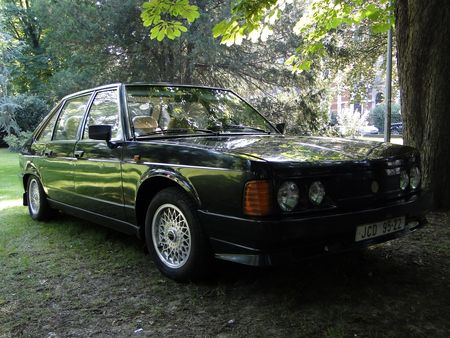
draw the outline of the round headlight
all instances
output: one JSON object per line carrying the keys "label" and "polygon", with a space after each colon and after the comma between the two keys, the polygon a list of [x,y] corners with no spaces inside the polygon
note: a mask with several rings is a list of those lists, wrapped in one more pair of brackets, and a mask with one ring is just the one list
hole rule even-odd
{"label": "round headlight", "polygon": [[416,189],[419,187],[421,180],[421,175],[420,170],[417,166],[413,166],[410,170],[410,185],[412,189]]}
{"label": "round headlight", "polygon": [[408,187],[409,183],[409,177],[406,171],[402,170],[400,173],[400,186],[401,190],[404,190]]}
{"label": "round headlight", "polygon": [[323,185],[320,181],[316,181],[311,184],[311,185],[309,189],[309,198],[312,203],[316,205],[319,205],[323,201],[325,194],[325,190]]}
{"label": "round headlight", "polygon": [[292,211],[296,206],[298,202],[299,198],[299,188],[294,182],[288,181],[282,184],[278,190],[277,199],[278,203],[282,210],[287,211]]}

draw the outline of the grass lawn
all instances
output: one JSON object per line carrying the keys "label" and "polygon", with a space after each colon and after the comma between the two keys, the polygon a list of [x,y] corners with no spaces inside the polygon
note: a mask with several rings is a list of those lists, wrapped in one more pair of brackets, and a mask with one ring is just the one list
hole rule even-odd
{"label": "grass lawn", "polygon": [[13,200],[21,199],[22,195],[20,178],[18,177],[19,171],[19,166],[17,154],[9,152],[6,148],[0,148],[0,205],[1,207],[1,202]]}
{"label": "grass lawn", "polygon": [[[163,277],[144,253],[142,241],[60,213],[49,222],[35,222],[28,216],[26,207],[14,206],[0,209],[0,337],[71,337],[188,336],[253,337],[262,336],[287,337],[450,337],[450,222],[448,213],[433,213],[429,215],[430,225],[411,236],[393,241],[361,252],[307,261],[301,264],[267,269],[254,269],[226,263],[219,263],[211,270],[212,280],[197,284],[179,284]],[[0,150],[1,201],[20,197],[21,188],[16,176],[17,164],[15,155]]]}

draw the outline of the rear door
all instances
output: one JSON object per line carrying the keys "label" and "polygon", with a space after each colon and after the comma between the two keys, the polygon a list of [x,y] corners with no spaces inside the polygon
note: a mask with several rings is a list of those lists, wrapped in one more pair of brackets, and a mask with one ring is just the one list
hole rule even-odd
{"label": "rear door", "polygon": [[56,122],[51,141],[46,143],[43,152],[44,155],[41,161],[41,166],[40,170],[44,186],[46,187],[49,198],[67,204],[72,204],[75,192],[74,183],[74,148],[79,135],[80,125],[92,93],[89,93],[66,100]]}
{"label": "rear door", "polygon": [[[76,144],[75,151],[76,160],[75,163],[75,191],[77,195],[77,202],[78,206],[86,210],[121,220],[124,220],[122,178],[121,171],[122,147],[120,146],[123,136],[119,105],[119,92],[117,88],[113,88],[96,92],[91,104],[82,133],[80,141]],[[112,128],[112,142],[120,145],[111,146],[104,141],[90,139],[88,132],[89,125],[110,125]]]}

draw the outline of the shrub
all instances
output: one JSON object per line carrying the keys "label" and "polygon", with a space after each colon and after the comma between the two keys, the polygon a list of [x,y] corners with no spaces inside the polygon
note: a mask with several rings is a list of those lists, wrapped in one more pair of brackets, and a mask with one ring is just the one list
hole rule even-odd
{"label": "shrub", "polygon": [[18,136],[12,134],[4,137],[4,141],[8,144],[9,148],[10,151],[15,152],[20,151],[26,143],[31,137],[33,132],[29,131],[22,131],[18,133]]}
{"label": "shrub", "polygon": [[20,127],[19,127],[15,118],[15,112],[19,107],[15,102],[14,98],[10,97],[0,97],[0,130],[8,135],[12,133],[17,132],[16,133],[20,131]]}
{"label": "shrub", "polygon": [[49,111],[49,107],[45,100],[37,96],[30,95],[26,95],[22,94],[14,97],[13,99],[17,107],[15,108],[14,113],[14,118],[17,124],[21,130],[26,131],[32,131],[36,128],[39,123],[48,112]]}
{"label": "shrub", "polygon": [[[369,118],[372,124],[378,128],[380,132],[384,132],[384,121],[387,108],[386,109],[386,104],[378,104],[372,109],[370,113]],[[402,122],[402,120],[400,112],[400,106],[401,105],[393,103],[391,107],[391,123],[395,123]]]}
{"label": "shrub", "polygon": [[361,129],[368,124],[368,113],[361,113],[357,110],[347,109],[342,109],[336,116],[339,130],[343,136],[351,136],[353,137],[360,134]]}
{"label": "shrub", "polygon": [[0,98],[0,145],[2,145],[3,141],[7,143],[12,151],[17,151],[21,146],[24,140],[22,140],[27,134],[21,132],[29,132],[33,131],[48,112],[49,108],[47,104],[42,98],[35,96],[22,94],[17,96],[4,97]]}

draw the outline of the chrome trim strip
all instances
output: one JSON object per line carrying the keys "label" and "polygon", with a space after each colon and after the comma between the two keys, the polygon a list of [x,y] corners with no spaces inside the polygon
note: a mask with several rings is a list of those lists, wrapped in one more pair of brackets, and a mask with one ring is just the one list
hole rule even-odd
{"label": "chrome trim strip", "polygon": [[[118,160],[101,159],[91,158],[87,158],[86,160],[94,162],[98,162],[111,163],[119,163],[122,161]],[[81,161],[84,158],[80,158]]]}
{"label": "chrome trim strip", "polygon": [[131,160],[125,161],[125,163],[135,164],[153,165],[155,166],[176,167],[185,168],[204,169],[211,170],[232,171],[233,171],[233,169],[217,167],[210,167],[202,166],[188,165],[169,163],[148,162],[146,161],[142,162],[138,162]]}
{"label": "chrome trim strip", "polygon": [[64,156],[58,157],[60,156],[51,156],[49,157],[48,158],[48,159],[55,160],[59,160],[61,159],[63,160],[74,161],[78,159],[74,157],[68,157]]}

